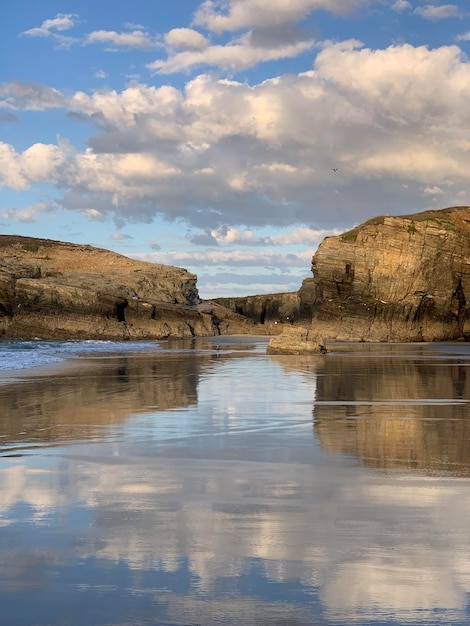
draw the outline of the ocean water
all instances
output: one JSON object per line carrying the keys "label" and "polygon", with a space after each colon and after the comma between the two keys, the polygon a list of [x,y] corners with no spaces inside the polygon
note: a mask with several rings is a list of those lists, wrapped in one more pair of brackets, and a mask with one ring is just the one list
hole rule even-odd
{"label": "ocean water", "polygon": [[18,340],[8,340],[2,339],[0,343],[0,371],[13,371],[59,363],[75,357],[108,353],[121,353],[145,351],[150,351],[158,349],[158,342],[120,342],[91,340],[79,341],[48,341],[39,339],[30,341]]}
{"label": "ocean water", "polygon": [[16,379],[4,378],[0,394],[0,624],[11,626],[146,626],[272,626],[418,626],[470,624],[470,344],[332,344],[328,355],[282,356],[266,355],[267,337],[222,337],[143,344],[37,343],[12,348],[74,359],[74,368],[21,370]]}

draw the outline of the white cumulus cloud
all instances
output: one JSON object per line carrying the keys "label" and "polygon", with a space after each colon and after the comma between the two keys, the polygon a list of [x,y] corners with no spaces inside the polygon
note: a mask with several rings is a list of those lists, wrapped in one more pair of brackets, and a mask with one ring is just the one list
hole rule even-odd
{"label": "white cumulus cloud", "polygon": [[221,33],[225,31],[234,31],[259,26],[264,28],[289,22],[296,22],[304,18],[314,10],[323,10],[338,13],[346,13],[359,7],[369,3],[369,0],[288,0],[228,0],[205,0],[196,12],[194,18],[194,23],[217,33]]}
{"label": "white cumulus cloud", "polygon": [[263,62],[296,57],[300,54],[312,48],[315,39],[304,40],[270,47],[253,46],[249,35],[245,35],[229,44],[205,46],[205,48],[189,49],[169,55],[167,59],[158,59],[148,64],[148,68],[156,73],[165,74],[171,74],[189,70],[195,67],[208,66],[220,68],[226,70],[238,71],[252,67]]}
{"label": "white cumulus cloud", "polygon": [[172,48],[179,50],[196,51],[204,50],[209,46],[209,40],[196,30],[188,28],[174,28],[165,35],[165,43]]}
{"label": "white cumulus cloud", "polygon": [[440,188],[439,201],[442,205],[461,204],[469,197],[470,145],[470,112],[467,95],[470,89],[470,64],[457,45],[433,49],[405,44],[374,50],[352,41],[326,45],[318,54],[311,70],[297,74],[287,74],[252,84],[202,74],[188,81],[182,90],[169,86],[155,87],[133,82],[121,91],[108,89],[64,95],[56,90],[13,84],[1,87],[0,94],[11,110],[63,108],[93,122],[87,150],[68,154],[64,147],[37,144],[19,154],[5,142],[0,148],[0,181],[17,190],[37,182],[48,182],[68,191],[63,201],[66,208],[90,206],[104,214],[112,213],[119,219],[151,220],[155,214],[184,220],[207,233],[224,227],[235,228],[243,224],[247,229],[268,225],[286,226],[312,224],[321,229],[372,217],[394,202],[402,207],[427,208],[435,195],[422,190]]}

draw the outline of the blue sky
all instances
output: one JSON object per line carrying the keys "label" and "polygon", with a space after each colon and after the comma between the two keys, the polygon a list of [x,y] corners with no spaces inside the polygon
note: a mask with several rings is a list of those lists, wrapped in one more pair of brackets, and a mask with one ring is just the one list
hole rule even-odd
{"label": "blue sky", "polygon": [[197,274],[201,298],[297,290],[310,272],[310,259],[321,240],[379,214],[401,214],[456,205],[470,205],[470,6],[463,0],[451,3],[427,0],[184,0],[173,2],[142,0],[55,1],[18,0],[3,7],[0,43],[0,232],[91,244],[139,259],[183,267]]}

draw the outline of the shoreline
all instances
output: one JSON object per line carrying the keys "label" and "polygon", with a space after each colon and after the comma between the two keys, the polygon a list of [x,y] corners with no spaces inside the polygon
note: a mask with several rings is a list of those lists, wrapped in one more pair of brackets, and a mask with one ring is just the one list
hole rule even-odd
{"label": "shoreline", "polygon": [[7,383],[20,382],[34,378],[52,377],[61,374],[67,374],[75,370],[89,368],[93,366],[93,359],[88,356],[84,357],[79,356],[73,357],[72,356],[59,362],[38,364],[34,366],[13,370],[4,370],[0,371],[0,386]]}
{"label": "shoreline", "polygon": [[[155,343],[156,350],[154,354],[149,348],[139,350],[138,346],[139,342],[131,342],[136,344],[136,349],[119,350],[118,345],[129,346],[129,342],[113,342],[113,348],[107,350],[104,345],[102,351],[97,351],[67,355],[63,360],[50,363],[42,363],[18,369],[10,369],[0,370],[0,386],[11,383],[20,383],[24,380],[30,380],[36,378],[52,377],[62,374],[66,375],[75,371],[98,367],[104,360],[118,358],[123,356],[142,357],[158,354],[162,356],[171,352],[176,352],[182,349],[182,343],[188,345],[195,341],[202,346],[204,344],[213,345],[212,350],[216,350],[218,346],[229,346],[234,343],[234,350],[238,345],[252,341],[262,341],[268,343],[270,336],[262,335],[255,335],[236,334],[230,335],[198,337],[181,339],[171,338]],[[62,343],[69,343],[65,339]],[[148,343],[143,341],[142,346]]]}

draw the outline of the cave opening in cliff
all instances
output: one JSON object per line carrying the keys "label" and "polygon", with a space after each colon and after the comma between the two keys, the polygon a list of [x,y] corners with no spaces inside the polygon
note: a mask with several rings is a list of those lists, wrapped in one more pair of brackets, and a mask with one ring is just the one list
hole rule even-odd
{"label": "cave opening in cliff", "polygon": [[115,311],[116,317],[119,322],[126,322],[125,315],[125,308],[126,308],[128,304],[127,300],[122,301],[124,302],[117,302],[115,306]]}

